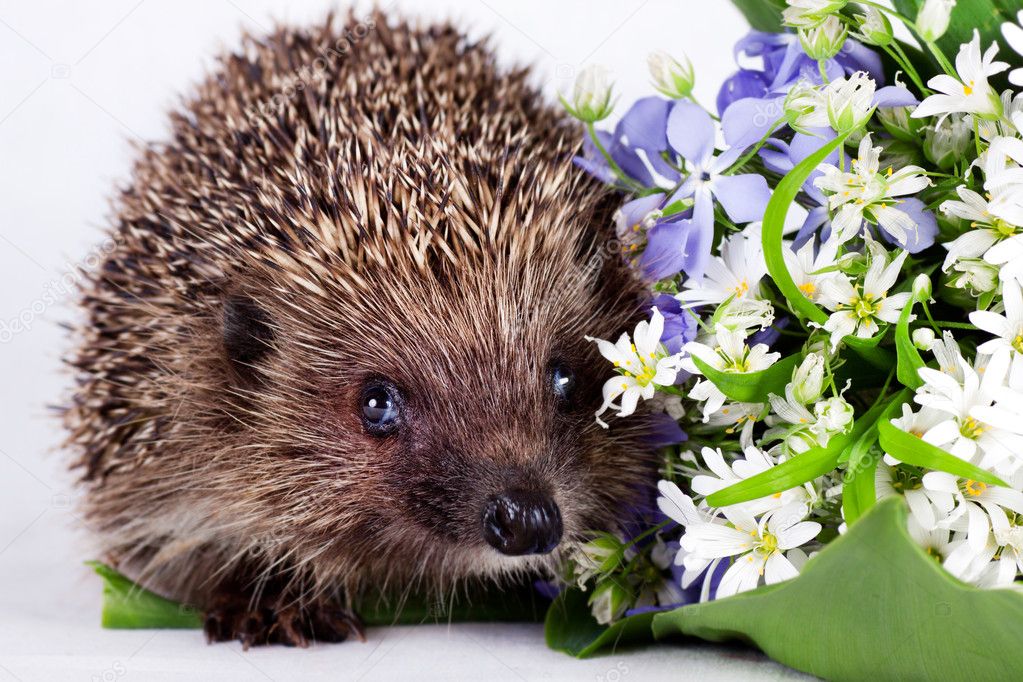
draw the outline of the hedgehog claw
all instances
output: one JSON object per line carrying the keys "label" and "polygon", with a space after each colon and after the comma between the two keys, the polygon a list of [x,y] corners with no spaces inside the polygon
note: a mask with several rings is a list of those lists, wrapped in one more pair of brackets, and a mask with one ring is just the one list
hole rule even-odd
{"label": "hedgehog claw", "polygon": [[205,613],[204,630],[208,643],[238,640],[245,651],[251,647],[275,643],[302,648],[308,647],[311,642],[341,642],[353,636],[361,641],[366,641],[361,621],[351,612],[326,604],[315,603],[303,608],[294,605],[271,607],[251,607],[247,600],[240,598],[221,598]]}

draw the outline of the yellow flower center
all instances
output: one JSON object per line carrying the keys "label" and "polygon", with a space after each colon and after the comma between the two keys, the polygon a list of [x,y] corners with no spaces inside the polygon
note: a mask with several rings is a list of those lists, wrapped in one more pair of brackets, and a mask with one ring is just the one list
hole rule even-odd
{"label": "yellow flower center", "polygon": [[967,97],[973,93],[973,86],[975,83],[975,81],[971,80],[968,85],[964,83],[963,90],[964,93]]}
{"label": "yellow flower center", "polygon": [[770,533],[765,533],[761,542],[758,548],[762,553],[767,554],[772,553],[778,549],[778,540],[776,536]]}
{"label": "yellow flower center", "polygon": [[864,296],[856,299],[852,307],[857,317],[861,319],[868,319],[874,317],[880,309],[880,305],[874,302],[871,296]]}
{"label": "yellow flower center", "polygon": [[963,486],[964,492],[968,495],[976,497],[982,494],[987,489],[987,484],[979,481],[968,479]]}
{"label": "yellow flower center", "polygon": [[742,298],[749,290],[749,285],[748,280],[744,279],[732,290],[737,298]]}
{"label": "yellow flower center", "polygon": [[967,417],[960,423],[960,431],[963,436],[972,439],[978,438],[985,430],[984,426],[978,422],[974,417]]}

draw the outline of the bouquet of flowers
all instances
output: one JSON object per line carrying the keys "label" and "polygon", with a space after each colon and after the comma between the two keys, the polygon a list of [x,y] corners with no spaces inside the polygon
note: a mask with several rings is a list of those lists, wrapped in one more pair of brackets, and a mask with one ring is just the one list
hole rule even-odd
{"label": "bouquet of flowers", "polygon": [[[651,284],[649,318],[614,340],[592,339],[608,362],[598,423],[610,429],[623,419],[649,419],[661,453],[660,481],[642,522],[619,534],[601,533],[577,547],[546,616],[546,639],[551,647],[582,657],[625,642],[692,636],[710,640],[745,639],[785,664],[827,678],[997,679],[1023,667],[1023,600],[1017,581],[1023,568],[1023,38],[1023,0],[893,0],[890,7],[866,0],[733,0],[755,28],[734,47],[739,69],[723,83],[712,110],[694,100],[692,64],[661,53],[649,58],[656,95],[635,101],[611,130],[600,129],[615,107],[606,72],[588,68],[563,102],[587,130],[579,167],[623,191],[616,234],[622,253]],[[109,627],[198,627],[199,614],[139,589],[107,566],[96,566],[107,583],[104,622]],[[448,612],[450,619],[535,618],[529,598],[514,598],[519,607]],[[396,622],[395,614],[361,611],[367,623]],[[401,622],[423,620],[431,610],[405,607]]]}
{"label": "bouquet of flowers", "polygon": [[998,57],[1023,65],[1023,17],[1018,0],[894,2],[894,7],[841,0],[736,3],[758,28],[734,46],[739,68],[721,87],[713,110],[693,99],[693,66],[661,52],[649,60],[656,95],[634,102],[611,131],[597,129],[614,107],[605,72],[586,70],[563,104],[588,130],[579,166],[627,195],[615,219],[623,253],[652,285],[650,318],[616,340],[592,339],[609,363],[598,422],[611,428],[649,401],[663,455],[656,515],[632,536],[603,535],[581,547],[568,571],[577,589],[562,594],[547,619],[550,644],[579,655],[624,638],[682,634],[714,639],[745,637],[782,662],[825,677],[993,678],[1023,664],[1017,643],[1023,632],[1023,596],[1015,592],[1023,565],[1023,98],[1023,72]]}

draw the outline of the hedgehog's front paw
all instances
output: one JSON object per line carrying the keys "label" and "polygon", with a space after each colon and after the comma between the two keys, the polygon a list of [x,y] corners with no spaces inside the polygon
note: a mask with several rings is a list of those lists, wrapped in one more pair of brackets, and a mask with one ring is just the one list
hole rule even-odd
{"label": "hedgehog's front paw", "polygon": [[362,623],[353,613],[328,603],[320,602],[302,605],[294,604],[278,598],[273,605],[253,604],[249,598],[233,595],[218,598],[205,614],[204,629],[208,643],[239,640],[245,649],[254,646],[277,643],[289,646],[307,647],[310,642],[341,642],[353,636],[361,641],[365,641]]}

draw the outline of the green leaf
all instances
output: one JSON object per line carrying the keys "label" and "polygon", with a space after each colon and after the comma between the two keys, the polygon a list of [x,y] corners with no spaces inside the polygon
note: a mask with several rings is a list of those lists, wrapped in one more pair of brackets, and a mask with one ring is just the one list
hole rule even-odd
{"label": "green leaf", "polygon": [[926,365],[912,341],[909,330],[909,319],[912,314],[912,308],[918,302],[912,297],[903,309],[896,327],[895,338],[897,354],[897,377],[900,383],[909,388],[916,389],[923,383],[918,374],[918,370]]}
{"label": "green leaf", "polygon": [[608,626],[601,625],[592,617],[586,593],[576,589],[568,589],[560,594],[549,607],[545,622],[545,639],[549,648],[580,658],[585,658],[605,650],[614,651],[619,645],[649,642],[653,640],[651,628],[654,613],[644,613],[626,617]]}
{"label": "green leaf", "polygon": [[793,310],[805,318],[822,326],[827,320],[828,315],[803,295],[792,279],[784,260],[782,236],[786,216],[790,206],[808,177],[828,155],[841,146],[848,134],[837,137],[803,160],[784,176],[775,189],[765,210],[762,228],[762,241],[765,260],[772,279]]}
{"label": "green leaf", "polygon": [[794,370],[801,360],[799,353],[785,357],[764,370],[742,374],[723,372],[708,365],[693,355],[692,360],[699,370],[727,397],[734,401],[751,403],[766,402],[770,393],[783,394],[785,386],[790,380]]}
{"label": "green leaf", "polygon": [[863,338],[847,334],[843,339],[844,344],[868,363],[878,368],[890,371],[895,361],[890,352],[883,348],[877,347],[887,333],[887,326],[872,337]]}
{"label": "green leaf", "polygon": [[855,443],[875,422],[887,405],[879,403],[856,420],[850,432],[831,436],[826,447],[812,448],[762,472],[711,494],[705,499],[710,506],[721,507],[757,499],[801,485],[835,469],[845,451]]}
{"label": "green leaf", "polygon": [[198,628],[202,626],[202,618],[200,612],[195,608],[166,599],[140,587],[112,568],[98,562],[87,562],[103,580],[103,603],[101,623],[104,628],[119,629],[154,628]]}
{"label": "green leaf", "polygon": [[786,4],[781,0],[732,0],[733,5],[741,12],[754,30],[777,33],[783,30],[781,13]]}
{"label": "green leaf", "polygon": [[[363,598],[354,608],[365,625],[420,624],[430,622],[540,622],[549,604],[527,582],[503,589],[490,589],[471,598],[464,595],[452,602],[436,603],[415,594],[399,604],[376,597]],[[111,629],[184,628],[202,628],[202,615],[199,609],[163,598],[139,586],[114,569],[99,562],[87,562],[104,580],[102,626]]]}
{"label": "green leaf", "polygon": [[884,399],[884,410],[879,417],[843,455],[840,461],[848,461],[843,480],[842,503],[844,520],[851,524],[876,502],[875,472],[883,453],[873,447],[878,441],[878,422],[889,419],[911,395],[909,389],[904,389],[892,397]]}
{"label": "green leaf", "polygon": [[885,451],[902,462],[924,468],[947,472],[956,476],[998,486],[1009,487],[1000,478],[897,427],[886,418],[878,424],[880,445]]}
{"label": "green leaf", "polygon": [[656,637],[694,636],[711,641],[741,640],[754,644],[775,660],[816,676],[834,680],[939,680],[972,682],[1013,678],[1023,665],[1023,595],[1011,590],[984,590],[965,585],[952,577],[911,540],[906,529],[906,505],[902,497],[884,499],[807,563],[801,575],[793,580],[713,602],[692,605],[654,616],[653,629]]}

